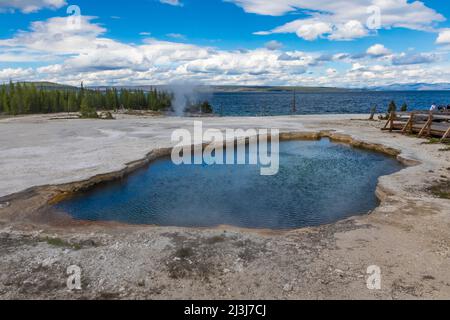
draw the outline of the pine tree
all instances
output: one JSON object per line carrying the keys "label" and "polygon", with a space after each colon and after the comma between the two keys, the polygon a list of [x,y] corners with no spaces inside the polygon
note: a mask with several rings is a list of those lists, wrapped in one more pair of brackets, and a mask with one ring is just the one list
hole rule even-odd
{"label": "pine tree", "polygon": [[[3,109],[4,113],[9,114],[11,113],[10,105],[10,101],[9,96],[5,90],[5,94],[3,96],[2,100]],[[6,88],[5,89],[6,91]]]}
{"label": "pine tree", "polygon": [[80,109],[81,117],[84,118],[98,118],[98,115],[95,109],[92,104],[92,98],[91,94],[85,94],[81,103]]}
{"label": "pine tree", "polygon": [[88,115],[95,116],[93,111],[102,109],[109,110],[116,110],[122,106],[128,109],[138,109],[165,110],[171,106],[172,96],[164,92],[160,92],[154,89],[147,93],[142,90],[134,90],[122,89],[119,93],[117,89],[109,89],[104,92],[85,89],[83,82],[79,91],[69,90],[50,90],[42,88],[37,88],[34,84],[20,83],[14,83],[11,81],[6,85],[0,85],[0,113],[13,114],[13,115],[35,113],[73,112],[80,111],[83,102],[83,114]]}
{"label": "pine tree", "polygon": [[23,114],[25,113],[24,102],[24,91],[21,84],[19,83],[17,83],[15,87],[14,96],[14,115]]}
{"label": "pine tree", "polygon": [[40,107],[39,96],[35,85],[33,84],[31,84],[30,89],[30,113],[39,113],[41,112]]}
{"label": "pine tree", "polygon": [[18,94],[13,94],[10,101],[9,112],[10,114],[15,116],[19,114],[19,98]]}
{"label": "pine tree", "polygon": [[67,107],[67,111],[68,113],[78,111],[79,107],[78,106],[78,102],[77,97],[75,92],[69,92]]}
{"label": "pine tree", "polygon": [[148,93],[147,101],[148,100],[147,104],[149,109],[155,111],[156,111],[156,101],[155,92],[156,91],[152,90]]}
{"label": "pine tree", "polygon": [[32,99],[31,95],[31,91],[28,85],[25,85],[23,88],[23,96],[22,100],[23,106],[23,113],[27,114],[31,113],[31,99]]}
{"label": "pine tree", "polygon": [[121,90],[120,99],[120,103],[123,108],[128,109],[130,108],[128,99],[129,95],[128,90],[124,89]]}
{"label": "pine tree", "polygon": [[4,85],[1,85],[0,88],[0,114],[5,113],[3,112],[7,112],[5,111],[4,100],[4,96],[6,95],[6,91]]}
{"label": "pine tree", "polygon": [[11,98],[14,95],[15,91],[15,87],[13,82],[11,81],[13,80],[10,80],[9,87],[9,94]]}
{"label": "pine tree", "polygon": [[113,104],[114,110],[117,110],[119,107],[119,97],[117,89],[114,88],[113,90],[114,94],[114,106]]}

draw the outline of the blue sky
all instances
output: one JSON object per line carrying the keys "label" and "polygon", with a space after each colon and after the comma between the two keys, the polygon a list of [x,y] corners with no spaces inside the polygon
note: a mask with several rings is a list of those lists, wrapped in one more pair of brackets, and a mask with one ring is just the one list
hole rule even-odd
{"label": "blue sky", "polygon": [[[217,84],[280,85],[327,85],[351,87],[421,82],[450,82],[449,60],[450,38],[450,7],[440,0],[419,1],[395,0],[326,1],[322,0],[187,0],[97,1],[83,0],[68,2],[64,0],[1,0],[0,5],[0,81],[17,80],[46,80],[74,84],[84,81],[89,84],[160,84],[180,81]],[[70,17],[66,9],[74,4],[80,9],[81,17]]]}

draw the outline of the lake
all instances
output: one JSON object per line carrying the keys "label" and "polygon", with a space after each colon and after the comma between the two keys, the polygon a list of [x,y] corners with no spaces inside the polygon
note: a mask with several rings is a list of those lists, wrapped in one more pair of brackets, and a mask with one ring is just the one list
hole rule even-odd
{"label": "lake", "polygon": [[[378,112],[385,112],[390,101],[395,100],[399,110],[402,103],[407,103],[409,110],[428,110],[433,102],[439,105],[446,105],[450,104],[450,91],[391,91],[389,92],[353,92],[331,93],[297,93],[297,114],[301,115],[306,114],[347,114],[370,113],[371,107],[376,105]],[[236,116],[287,115],[292,114],[292,108],[293,94],[290,92],[275,92],[249,93],[241,92],[239,93],[215,93],[209,96],[205,96],[211,103],[216,114],[227,116]]]}

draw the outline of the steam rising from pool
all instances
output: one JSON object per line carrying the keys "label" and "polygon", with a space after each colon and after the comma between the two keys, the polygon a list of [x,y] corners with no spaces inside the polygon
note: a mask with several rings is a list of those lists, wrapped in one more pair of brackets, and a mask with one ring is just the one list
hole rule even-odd
{"label": "steam rising from pool", "polygon": [[173,94],[174,98],[172,102],[172,107],[174,111],[176,116],[183,116],[186,106],[190,103],[197,103],[201,100],[208,100],[210,95],[206,93],[199,94],[198,89],[200,85],[193,82],[184,81],[186,82],[178,81],[179,82],[174,82],[167,87],[167,90]]}
{"label": "steam rising from pool", "polygon": [[135,173],[122,181],[106,184],[75,196],[57,205],[56,209],[70,214],[76,219],[99,221],[116,221],[134,224],[151,224],[163,226],[208,227],[227,225],[249,228],[289,229],[330,223],[355,215],[365,214],[379,205],[375,193],[378,177],[399,171],[403,167],[396,160],[381,154],[331,142],[327,138],[319,141],[292,141],[280,143],[280,172],[274,176],[260,176],[259,166],[240,165],[229,166],[223,165],[174,165],[169,158],[158,159],[148,167]]}

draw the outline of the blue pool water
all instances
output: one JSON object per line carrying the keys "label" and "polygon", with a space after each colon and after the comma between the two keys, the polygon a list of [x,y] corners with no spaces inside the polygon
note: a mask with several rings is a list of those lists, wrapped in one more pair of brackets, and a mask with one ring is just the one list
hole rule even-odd
{"label": "blue pool water", "polygon": [[244,165],[174,165],[169,158],[159,159],[146,168],[138,171],[122,180],[102,185],[73,197],[56,205],[56,209],[67,213],[77,219],[99,221],[115,221],[136,224],[151,224],[164,226],[207,227],[227,225],[250,228],[290,229],[331,223],[350,216],[365,214],[378,205],[375,193],[378,177],[399,171],[402,167],[395,159],[381,154],[331,142],[327,138],[319,141],[289,141],[280,143],[280,169],[278,174],[273,176],[260,176],[260,166]]}

